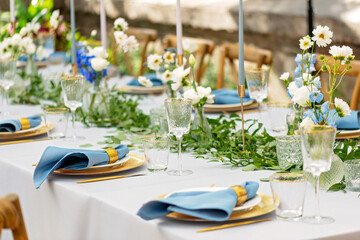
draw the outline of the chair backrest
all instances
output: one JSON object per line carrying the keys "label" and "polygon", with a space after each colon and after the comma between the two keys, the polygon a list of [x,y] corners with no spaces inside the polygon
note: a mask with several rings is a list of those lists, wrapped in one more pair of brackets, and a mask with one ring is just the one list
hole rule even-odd
{"label": "chair backrest", "polygon": [[22,213],[18,196],[15,194],[9,194],[4,198],[0,198],[0,239],[1,237],[1,233],[2,229],[11,229],[14,240],[27,240],[28,238]]}
{"label": "chair backrest", "polygon": [[[217,89],[224,87],[224,76],[225,60],[227,59],[229,60],[233,75],[233,79],[236,84],[238,81],[238,71],[235,65],[234,60],[238,59],[239,45],[234,43],[228,43],[220,46],[219,63],[219,67],[217,79]],[[255,63],[257,67],[261,67],[262,65],[266,65],[271,66],[273,59],[272,51],[256,47],[244,45],[244,60],[250,62]]]}
{"label": "chair backrest", "polygon": [[[124,53],[125,62],[130,74],[133,76],[140,76],[144,74],[145,70],[145,63],[147,59],[147,53],[148,47],[151,42],[155,42],[158,38],[158,31],[153,29],[144,28],[140,28],[130,27],[130,28],[126,30],[126,34],[135,36],[135,37],[138,41],[140,45],[141,53],[141,64],[139,73],[135,73],[135,72],[132,65],[130,57],[128,53]],[[112,49],[114,49],[114,64],[117,65],[117,50],[116,41],[113,41],[113,44]]]}
{"label": "chair backrest", "polygon": [[[196,43],[198,47],[195,53],[197,60],[196,70],[195,74],[196,82],[199,84],[210,62],[210,57],[212,54],[215,48],[215,44],[213,41],[206,39],[199,38],[183,37],[183,39],[188,39],[193,41]],[[177,46],[177,39],[176,35],[166,35],[163,39],[163,47],[166,48],[176,48]],[[204,64],[205,58],[207,55],[208,57],[208,61]]]}
{"label": "chair backrest", "polygon": [[[360,99],[360,61],[358,60],[353,60],[351,63],[352,69],[347,72],[345,76],[351,77],[355,77],[357,78],[353,89],[351,98],[350,105],[351,110],[357,110],[358,108],[359,103]],[[324,96],[324,100],[329,100],[329,95],[327,87],[327,83],[328,81],[329,80],[325,79],[324,72],[320,72],[321,86],[321,92],[322,92]],[[319,71],[322,65],[320,58],[319,60],[321,54],[317,54],[316,53],[317,57],[315,65],[316,70]],[[330,60],[329,60],[328,64],[334,64],[334,60],[332,59]],[[339,71],[341,71],[344,69],[345,65],[340,67]],[[330,58],[330,56],[325,56],[326,59]],[[340,86],[341,88],[341,83]]]}

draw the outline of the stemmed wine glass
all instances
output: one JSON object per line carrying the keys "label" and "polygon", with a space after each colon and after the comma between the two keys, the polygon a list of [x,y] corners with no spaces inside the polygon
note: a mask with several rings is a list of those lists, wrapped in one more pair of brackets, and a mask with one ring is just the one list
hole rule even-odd
{"label": "stemmed wine glass", "polygon": [[76,135],[75,122],[75,113],[76,109],[82,106],[83,97],[85,84],[85,77],[79,74],[71,74],[69,75],[65,75],[61,77],[61,83],[64,94],[65,105],[71,110],[72,114],[72,120],[73,136],[67,138],[67,139],[74,140],[81,140],[85,139],[85,137],[79,136]]}
{"label": "stemmed wine glass", "polygon": [[315,180],[315,216],[305,217],[303,219],[304,222],[314,224],[320,224],[331,223],[335,220],[333,218],[329,217],[320,216],[319,199],[319,178],[321,173],[325,172],[330,170],[336,133],[336,128],[334,127],[322,125],[314,125],[312,126],[304,126],[300,128],[301,141],[301,145],[303,158],[303,167],[304,171],[310,172],[313,176]]}
{"label": "stemmed wine glass", "polygon": [[167,172],[170,175],[180,176],[192,174],[191,170],[182,170],[181,147],[181,143],[183,134],[189,133],[191,119],[192,105],[192,100],[181,98],[169,98],[165,100],[165,105],[167,114],[167,118],[169,130],[169,134],[175,135],[177,140],[178,148],[178,170],[171,170]]}
{"label": "stemmed wine glass", "polygon": [[14,59],[4,59],[0,60],[0,86],[3,88],[4,92],[4,101],[2,109],[2,115],[6,116],[10,114],[8,110],[9,104],[9,99],[8,95],[9,89],[13,86],[15,82],[16,68],[16,60]]}
{"label": "stemmed wine glass", "polygon": [[261,104],[264,99],[267,98],[268,94],[268,84],[269,80],[270,70],[265,68],[253,68],[245,71],[246,79],[250,97],[256,100],[259,105],[258,109],[259,111],[259,120],[261,116],[260,109],[261,111]]}

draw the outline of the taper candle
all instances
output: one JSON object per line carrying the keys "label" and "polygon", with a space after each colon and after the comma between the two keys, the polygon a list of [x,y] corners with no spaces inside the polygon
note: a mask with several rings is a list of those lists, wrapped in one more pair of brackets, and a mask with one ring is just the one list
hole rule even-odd
{"label": "taper candle", "polygon": [[106,26],[106,14],[104,0],[100,0],[100,17],[101,35],[101,39],[102,47],[105,49],[107,49],[107,43]]}
{"label": "taper candle", "polygon": [[239,3],[239,69],[238,78],[239,76],[238,83],[240,85],[245,85],[244,68],[244,40],[243,21],[243,7],[242,0],[240,0]]}
{"label": "taper candle", "polygon": [[72,60],[72,64],[76,64],[76,50],[75,33],[75,11],[74,0],[70,0],[70,6],[71,24],[71,50]]}
{"label": "taper candle", "polygon": [[176,25],[177,43],[177,54],[179,55],[183,55],[182,37],[182,28],[181,11],[180,0],[177,0],[176,5]]}

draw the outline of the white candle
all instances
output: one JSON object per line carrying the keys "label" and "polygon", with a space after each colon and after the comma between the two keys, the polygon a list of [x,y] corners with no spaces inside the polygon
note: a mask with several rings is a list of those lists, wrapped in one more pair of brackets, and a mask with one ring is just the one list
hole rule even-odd
{"label": "white candle", "polygon": [[239,80],[238,84],[241,85],[245,85],[244,68],[244,42],[243,19],[243,13],[242,0],[240,0],[239,3],[239,72],[238,74]]}
{"label": "white candle", "polygon": [[10,20],[11,22],[15,22],[15,0],[10,0]]}
{"label": "white candle", "polygon": [[105,9],[104,0],[100,0],[100,14],[101,32],[101,39],[102,47],[105,49],[107,49],[107,43],[106,26],[106,14]]}
{"label": "white candle", "polygon": [[179,55],[183,55],[182,37],[182,28],[181,13],[180,0],[177,0],[176,5],[176,25],[177,43],[177,54]]}
{"label": "white candle", "polygon": [[72,43],[71,47],[72,63],[72,64],[76,64],[76,50],[75,33],[75,11],[74,0],[70,0],[70,8],[71,14],[70,12],[71,18],[71,39]]}

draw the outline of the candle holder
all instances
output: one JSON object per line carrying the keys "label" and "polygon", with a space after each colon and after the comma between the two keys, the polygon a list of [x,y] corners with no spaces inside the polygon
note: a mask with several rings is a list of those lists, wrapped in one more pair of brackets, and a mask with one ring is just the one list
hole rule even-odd
{"label": "candle holder", "polygon": [[76,63],[73,63],[72,66],[72,72],[73,74],[77,74],[78,72],[78,67]]}
{"label": "candle holder", "polygon": [[241,111],[242,127],[242,135],[243,145],[243,149],[244,153],[246,151],[245,146],[245,133],[244,129],[245,131],[244,124],[244,112],[243,99],[245,96],[245,85],[238,85],[238,95],[241,99]]}
{"label": "candle holder", "polygon": [[11,23],[12,30],[13,28],[13,33],[15,33],[16,23],[17,22],[13,21]]}
{"label": "candle holder", "polygon": [[182,54],[178,54],[177,56],[177,60],[178,66],[182,66],[183,64],[183,55]]}

